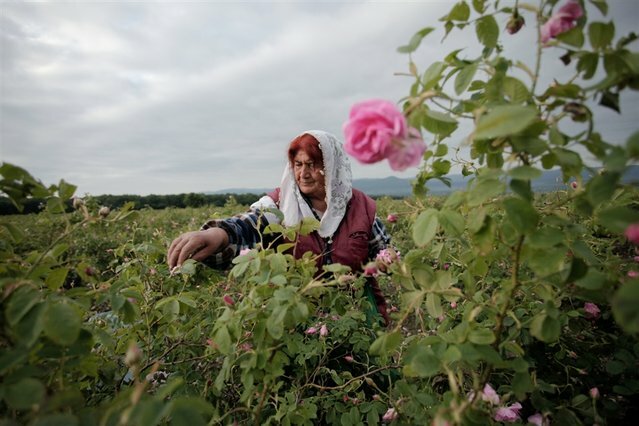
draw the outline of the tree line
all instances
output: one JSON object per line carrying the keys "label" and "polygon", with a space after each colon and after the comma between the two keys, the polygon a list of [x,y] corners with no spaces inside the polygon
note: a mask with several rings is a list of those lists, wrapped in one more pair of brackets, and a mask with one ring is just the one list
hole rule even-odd
{"label": "tree line", "polygon": [[[128,202],[134,202],[134,209],[150,208],[155,209],[195,207],[212,206],[221,207],[230,202],[242,205],[248,205],[256,201],[262,195],[258,194],[239,194],[231,193],[215,194],[193,193],[184,193],[182,194],[160,195],[153,194],[144,196],[128,194],[122,195],[110,195],[86,196],[85,200],[100,206],[106,206],[112,209],[118,209]],[[8,197],[0,196],[0,215],[40,213],[46,204],[46,200],[41,198],[32,198],[25,200],[23,212],[18,211]],[[66,202],[68,210],[72,209],[72,200]]]}

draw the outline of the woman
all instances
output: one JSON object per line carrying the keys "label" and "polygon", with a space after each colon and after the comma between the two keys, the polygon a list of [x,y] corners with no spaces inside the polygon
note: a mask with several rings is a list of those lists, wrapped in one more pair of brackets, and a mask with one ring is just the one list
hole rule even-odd
{"label": "woman", "polygon": [[[199,231],[185,233],[174,240],[169,248],[167,258],[170,269],[180,265],[189,257],[212,266],[225,266],[245,248],[252,248],[260,239],[261,231],[270,223],[278,223],[280,219],[274,214],[260,211],[277,207],[283,214],[283,225],[296,226],[304,217],[314,217],[320,221],[319,229],[306,236],[299,236],[292,255],[299,259],[307,250],[316,254],[319,270],[324,264],[339,263],[350,266],[354,272],[361,272],[363,266],[389,244],[390,240],[381,221],[375,215],[376,209],[375,202],[369,197],[352,187],[352,177],[350,165],[342,146],[335,136],[323,131],[307,131],[293,140],[288,149],[288,162],[285,168],[280,187],[253,204],[250,212],[229,219],[208,221]],[[367,278],[366,293],[386,322],[388,322],[385,301],[374,278]]]}

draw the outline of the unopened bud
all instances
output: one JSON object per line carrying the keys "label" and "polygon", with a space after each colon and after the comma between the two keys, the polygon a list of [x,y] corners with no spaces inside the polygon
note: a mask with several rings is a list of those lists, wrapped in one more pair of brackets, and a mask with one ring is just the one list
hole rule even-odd
{"label": "unopened bud", "polygon": [[72,200],[72,205],[75,210],[80,209],[84,204],[84,200],[78,197],[73,197]]}
{"label": "unopened bud", "polygon": [[99,212],[98,212],[101,217],[106,218],[110,213],[110,208],[108,207],[104,206],[100,208]]}
{"label": "unopened bud", "polygon": [[582,104],[574,102],[570,102],[565,105],[563,109],[566,113],[570,114],[572,119],[577,122],[583,122],[587,121],[588,117],[588,109]]}
{"label": "unopened bud", "polygon": [[142,352],[138,346],[135,342],[131,342],[128,349],[126,353],[124,363],[129,367],[139,364],[142,357]]}
{"label": "unopened bud", "polygon": [[525,23],[525,21],[523,17],[515,10],[513,14],[507,24],[506,27],[507,32],[512,35],[512,34],[516,34],[522,28]]}

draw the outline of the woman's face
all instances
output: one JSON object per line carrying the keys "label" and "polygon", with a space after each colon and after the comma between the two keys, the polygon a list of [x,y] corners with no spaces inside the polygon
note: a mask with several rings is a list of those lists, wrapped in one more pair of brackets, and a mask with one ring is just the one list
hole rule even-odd
{"label": "woman's face", "polygon": [[323,200],[326,196],[325,189],[325,179],[323,173],[323,164],[314,162],[306,152],[302,150],[299,150],[293,159],[292,165],[296,181],[302,193],[312,198]]}

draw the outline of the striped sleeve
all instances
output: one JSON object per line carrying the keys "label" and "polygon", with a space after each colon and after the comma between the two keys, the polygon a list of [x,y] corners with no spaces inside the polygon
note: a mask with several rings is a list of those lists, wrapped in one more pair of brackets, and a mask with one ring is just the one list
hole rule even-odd
{"label": "striped sleeve", "polygon": [[241,250],[254,248],[258,243],[262,242],[262,236],[264,228],[268,225],[268,219],[258,210],[240,214],[230,218],[210,220],[203,225],[201,229],[204,230],[215,227],[221,228],[227,233],[229,240],[229,245],[220,251],[211,256],[203,262],[209,266],[217,268],[225,268],[230,266],[232,259],[239,255]]}
{"label": "striped sleeve", "polygon": [[386,248],[390,245],[391,239],[382,221],[376,216],[373,222],[372,227],[372,238],[369,242],[369,259],[374,259],[380,251]]}

